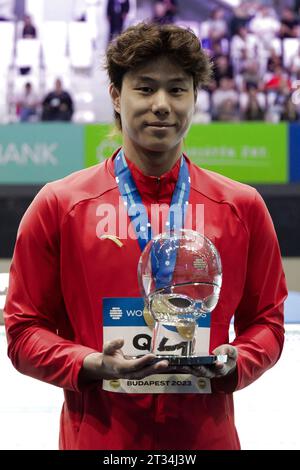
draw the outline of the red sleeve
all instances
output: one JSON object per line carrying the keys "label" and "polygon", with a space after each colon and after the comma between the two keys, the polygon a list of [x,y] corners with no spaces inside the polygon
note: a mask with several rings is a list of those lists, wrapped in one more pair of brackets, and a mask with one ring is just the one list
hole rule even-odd
{"label": "red sleeve", "polygon": [[287,293],[285,278],[282,266],[280,250],[272,221],[269,213],[261,196],[256,192],[255,198],[250,211],[248,226],[250,240],[249,244],[247,270],[245,283],[242,297],[235,314],[234,322],[236,337],[232,344],[238,348],[237,372],[222,379],[218,383],[214,380],[215,388],[223,391],[230,392],[241,389],[252,383],[277,362],[281,354],[284,341],[284,329],[283,306]]}
{"label": "red sleeve", "polygon": [[87,347],[77,344],[72,341],[73,332],[69,322],[63,299],[60,282],[60,265],[59,224],[57,200],[50,187],[46,185],[37,196],[23,217],[19,228],[11,267],[8,293],[4,313],[8,344],[8,354],[15,368],[22,373],[57,386],[72,390],[79,390],[78,375],[85,356],[95,351]]}

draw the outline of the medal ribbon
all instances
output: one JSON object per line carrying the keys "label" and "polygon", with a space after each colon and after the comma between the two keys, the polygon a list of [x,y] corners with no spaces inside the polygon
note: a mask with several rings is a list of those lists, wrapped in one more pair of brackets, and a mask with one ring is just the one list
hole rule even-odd
{"label": "medal ribbon", "polygon": [[[151,225],[148,218],[147,210],[143,203],[126,161],[122,148],[114,159],[114,168],[116,179],[121,196],[127,209],[128,215],[134,228],[135,232],[141,251],[143,251],[148,242],[153,238]],[[182,154],[181,158],[179,174],[175,189],[173,193],[170,207],[165,227],[166,232],[173,232],[178,231],[183,228],[187,209],[190,192],[190,177],[187,163]],[[161,288],[171,283],[176,263],[176,254],[177,250],[171,250],[171,254],[165,250],[161,252],[159,244],[154,244],[151,253],[152,273],[156,283],[156,288]],[[170,243],[178,244],[178,240],[170,238]]]}

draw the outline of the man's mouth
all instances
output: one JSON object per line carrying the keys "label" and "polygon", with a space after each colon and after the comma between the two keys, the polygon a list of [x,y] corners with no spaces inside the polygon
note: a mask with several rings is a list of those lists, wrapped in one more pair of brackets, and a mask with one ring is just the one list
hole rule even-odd
{"label": "man's mouth", "polygon": [[146,124],[147,127],[166,128],[173,127],[176,125],[174,124],[173,124],[166,122],[151,122]]}

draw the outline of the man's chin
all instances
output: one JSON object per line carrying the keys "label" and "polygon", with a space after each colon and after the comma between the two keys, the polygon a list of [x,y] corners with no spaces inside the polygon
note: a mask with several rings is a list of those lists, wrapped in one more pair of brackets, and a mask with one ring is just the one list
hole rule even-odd
{"label": "man's chin", "polygon": [[144,142],[142,146],[148,151],[155,153],[158,153],[167,152],[173,149],[176,145],[177,144],[172,145],[169,143],[158,142],[146,144],[148,143]]}

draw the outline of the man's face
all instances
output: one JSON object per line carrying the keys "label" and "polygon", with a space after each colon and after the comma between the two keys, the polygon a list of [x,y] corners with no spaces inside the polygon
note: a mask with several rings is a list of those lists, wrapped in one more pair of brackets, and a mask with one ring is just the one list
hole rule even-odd
{"label": "man's face", "polygon": [[188,129],[194,113],[195,96],[192,76],[187,75],[181,68],[166,58],[158,58],[124,75],[121,93],[112,86],[110,90],[115,109],[121,116],[123,138],[131,141],[146,150],[161,152],[167,151],[172,149],[181,142]]}

